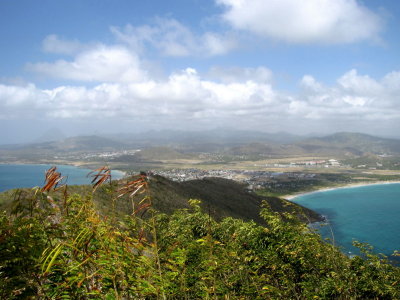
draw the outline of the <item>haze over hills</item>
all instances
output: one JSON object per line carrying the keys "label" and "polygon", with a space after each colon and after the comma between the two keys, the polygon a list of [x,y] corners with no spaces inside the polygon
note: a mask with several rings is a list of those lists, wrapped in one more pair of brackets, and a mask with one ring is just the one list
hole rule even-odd
{"label": "haze over hills", "polygon": [[48,130],[38,137],[39,138],[34,139],[32,143],[41,143],[46,142],[57,141],[62,140],[67,138],[67,137],[61,130],[56,128],[53,128]]}
{"label": "haze over hills", "polygon": [[331,151],[346,152],[357,155],[361,155],[365,153],[369,153],[380,154],[384,153],[391,154],[400,154],[400,140],[396,139],[381,138],[365,134],[357,133],[342,132],[323,137],[307,139],[296,143],[299,146],[311,152],[316,153],[323,151]]}
{"label": "haze over hills", "polygon": [[93,135],[91,136],[85,136],[69,137],[64,139],[42,142],[38,142],[26,144],[5,145],[1,145],[0,149],[9,149],[22,150],[26,149],[35,150],[71,151],[99,150],[113,149],[117,149],[125,147],[129,144],[123,143],[115,140],[103,137]]}
{"label": "haze over hills", "polygon": [[326,136],[302,139],[291,143],[261,143],[259,142],[247,144],[231,148],[230,152],[234,154],[258,154],[262,153],[267,154],[294,155],[320,154],[321,155],[361,155],[369,153],[378,154],[400,154],[400,140],[377,137],[359,133],[342,132]]}
{"label": "haze over hills", "polygon": [[336,156],[340,157],[359,156],[372,154],[377,155],[400,155],[400,140],[384,138],[358,133],[343,132],[321,137],[306,138],[282,133],[281,139],[277,134],[271,135],[258,132],[243,131],[233,132],[215,132],[209,131],[197,132],[164,131],[128,136],[84,136],[72,137],[56,141],[19,145],[6,145],[0,146],[0,153],[4,162],[7,158],[22,159],[33,159],[47,155],[55,155],[59,154],[135,150],[141,149],[143,151],[126,154],[124,158],[128,160],[138,161],[172,159],[191,159],[193,155],[206,152],[237,157],[241,155],[266,157],[279,156],[305,156],[309,155],[322,156]]}
{"label": "haze over hills", "polygon": [[197,146],[211,144],[231,146],[254,142],[290,143],[304,139],[304,137],[285,132],[269,133],[254,131],[225,129],[221,128],[219,129],[196,131],[170,130],[151,131],[133,134],[113,134],[105,135],[105,137],[141,146],[155,146],[172,144],[176,144],[188,146],[193,145]]}
{"label": "haze over hills", "polygon": [[[113,140],[126,144],[139,147],[152,146],[156,146],[172,144],[188,145],[207,144],[213,144],[236,145],[245,143],[258,142],[290,143],[304,139],[306,137],[283,132],[269,133],[254,131],[223,129],[219,129],[196,131],[170,130],[153,130],[137,133],[94,134],[90,135],[82,135],[77,137],[84,137],[95,136]],[[51,130],[45,134],[38,138],[34,142],[22,143],[18,145],[23,145],[44,142],[58,142],[67,138],[61,131]],[[6,144],[0,145],[3,148]]]}

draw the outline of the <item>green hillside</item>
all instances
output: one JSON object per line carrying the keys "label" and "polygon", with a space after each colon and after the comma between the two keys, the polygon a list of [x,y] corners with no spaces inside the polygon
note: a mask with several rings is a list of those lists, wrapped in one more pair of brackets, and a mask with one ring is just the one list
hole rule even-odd
{"label": "green hillside", "polygon": [[[198,199],[202,201],[201,207],[206,211],[214,218],[220,220],[226,217],[234,217],[248,221],[252,220],[263,225],[264,221],[259,214],[262,201],[266,201],[273,211],[280,213],[290,212],[296,214],[299,218],[305,222],[313,222],[322,220],[318,214],[310,210],[299,205],[277,197],[263,197],[247,190],[245,185],[232,180],[217,178],[207,178],[182,182],[176,182],[158,175],[149,177],[149,192],[151,196],[153,204],[153,208],[163,213],[171,214],[176,210],[190,207],[188,201],[191,199]],[[118,184],[121,184],[129,179],[112,182],[112,186],[104,185],[94,194],[93,200],[100,212],[105,215],[110,214],[113,204],[115,207],[115,213],[121,216],[131,213],[132,207],[131,200],[127,197],[121,197],[114,204],[110,197],[109,190],[117,188]],[[16,190],[0,193],[0,209],[10,210],[16,205],[14,201]],[[90,193],[91,186],[69,186],[67,191],[71,194],[75,193],[80,194]],[[30,190],[24,189],[22,195],[29,194]],[[57,195],[61,198],[62,194],[60,190]]]}
{"label": "green hillside", "polygon": [[[42,190],[24,190],[20,192],[2,194],[8,199],[9,211],[0,212],[0,299],[400,299],[400,269],[389,264],[386,258],[373,255],[369,246],[358,244],[364,255],[350,258],[342,254],[340,250],[325,242],[292,213],[274,212],[266,200],[261,203],[260,224],[230,217],[214,219],[207,208],[223,195],[218,190],[228,186],[232,191],[226,190],[227,199],[240,192],[239,186],[235,187],[226,182],[213,179],[179,185],[159,177],[148,180],[143,176],[133,178],[125,183],[106,183],[107,174],[99,176],[93,190],[87,186],[63,188],[53,192],[58,174],[52,173]],[[206,198],[202,210],[200,200],[190,200],[184,209],[169,208],[173,214],[164,214],[155,211],[156,203],[165,192],[172,190],[170,196],[197,194]],[[249,198],[235,209],[251,206]],[[210,199],[214,186],[217,198]]]}
{"label": "green hillside", "polygon": [[219,220],[225,217],[234,217],[248,221],[253,220],[259,223],[265,223],[259,214],[262,201],[266,201],[273,211],[280,213],[290,212],[295,213],[304,221],[321,221],[321,217],[314,212],[308,209],[276,197],[263,197],[247,190],[245,185],[232,180],[217,178],[206,178],[199,180],[193,180],[178,183],[159,176],[155,176],[150,178],[150,189],[155,208],[163,212],[170,213],[177,209],[184,208],[188,208],[188,199],[198,199],[202,201],[201,207],[213,217]]}

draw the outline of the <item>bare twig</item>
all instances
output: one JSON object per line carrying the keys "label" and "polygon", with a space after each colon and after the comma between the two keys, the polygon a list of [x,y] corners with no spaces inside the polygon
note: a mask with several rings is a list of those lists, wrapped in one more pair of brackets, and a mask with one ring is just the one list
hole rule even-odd
{"label": "bare twig", "polygon": [[108,180],[111,182],[111,171],[108,167],[104,166],[103,167],[96,169],[88,174],[87,177],[93,177],[92,181],[91,182],[93,185],[93,193],[97,188],[99,186]]}
{"label": "bare twig", "polygon": [[41,189],[42,192],[47,192],[53,189],[55,190],[60,188],[64,185],[60,184],[65,177],[60,175],[62,174],[58,172],[57,173],[57,168],[54,166],[47,170],[45,174],[45,184]]}

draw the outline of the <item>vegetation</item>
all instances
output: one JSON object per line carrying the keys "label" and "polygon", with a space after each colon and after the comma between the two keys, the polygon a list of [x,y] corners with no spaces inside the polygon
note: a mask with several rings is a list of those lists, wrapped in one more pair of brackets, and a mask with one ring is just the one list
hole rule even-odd
{"label": "vegetation", "polygon": [[317,173],[316,176],[310,179],[294,178],[289,177],[289,176],[276,179],[270,182],[268,188],[260,189],[258,192],[258,194],[265,196],[271,195],[280,196],[316,190],[321,188],[330,187],[337,185],[349,184],[350,183],[355,182],[352,175],[340,173]]}
{"label": "vegetation", "polygon": [[[74,137],[52,141],[21,145],[6,145],[0,146],[0,161],[4,162],[57,163],[71,163],[95,165],[109,163],[120,168],[141,169],[194,167],[195,168],[207,168],[222,165],[232,168],[244,165],[248,168],[254,168],[254,161],[258,161],[262,164],[269,160],[274,160],[282,158],[299,159],[307,157],[326,159],[333,158],[346,161],[346,165],[356,168],[360,165],[365,165],[369,168],[399,170],[400,139],[387,139],[356,133],[340,133],[318,138],[305,138],[287,135],[282,133],[273,135],[265,133],[237,131],[235,132],[152,132],[133,135],[116,135],[108,137],[92,136],[86,136]],[[372,160],[365,161],[366,157],[372,157]],[[147,151],[135,151],[139,149]]]}
{"label": "vegetation", "polygon": [[366,155],[358,157],[344,160],[343,159],[342,163],[350,166],[356,169],[367,169],[388,170],[400,170],[400,157],[398,156],[381,157],[374,155]]}
{"label": "vegetation", "polygon": [[[266,223],[260,215],[260,207],[263,200],[267,201],[272,210],[280,213],[289,212],[295,213],[305,221],[313,222],[322,220],[320,216],[313,211],[299,205],[277,197],[267,196],[260,196],[248,190],[245,184],[231,180],[220,178],[207,178],[182,182],[177,182],[158,175],[153,175],[149,177],[149,194],[153,201],[153,208],[160,212],[171,214],[177,209],[190,208],[188,200],[193,199],[197,199],[201,200],[201,208],[217,220],[221,220],[225,217],[229,216],[249,221],[253,220],[257,223],[264,225]],[[118,188],[119,181],[114,181],[109,185],[99,186],[98,191],[93,199],[94,204],[97,210],[103,215],[115,214],[119,219],[132,213],[132,209],[131,200],[128,195],[120,197],[112,206],[112,191]],[[15,190],[0,193],[0,210],[3,209],[9,210],[12,206],[12,201]],[[91,189],[90,185],[78,185],[76,186],[68,186],[69,193],[82,195],[90,193]],[[62,190],[55,192],[54,197],[63,197]],[[19,192],[27,193],[28,189]]]}
{"label": "vegetation", "polygon": [[[179,209],[169,216],[155,211],[147,179],[144,175],[133,177],[121,186],[106,183],[109,179],[107,168],[100,168],[93,175],[94,190],[80,194],[71,194],[67,186],[60,186],[61,176],[55,169],[48,171],[44,188],[15,193],[12,210],[0,213],[0,299],[9,299],[245,299],[400,299],[400,269],[389,264],[386,259],[372,254],[369,246],[359,245],[365,256],[350,258],[344,255],[336,248],[324,241],[291,213],[278,214],[272,211],[267,203],[263,203],[260,216],[265,220],[265,226],[228,217],[218,222],[202,211],[199,200],[191,200],[189,209]],[[131,211],[123,217],[116,213],[117,202],[127,196],[131,201]],[[110,212],[101,215],[94,200],[100,195],[109,199]]]}
{"label": "vegetation", "polygon": [[400,175],[398,174],[391,175],[366,173],[349,172],[347,173],[317,173],[316,176],[311,179],[307,179],[284,177],[268,182],[268,186],[257,190],[257,194],[261,196],[272,196],[279,197],[299,193],[310,192],[325,188],[332,188],[350,184],[367,183],[374,183],[388,181],[400,181]]}

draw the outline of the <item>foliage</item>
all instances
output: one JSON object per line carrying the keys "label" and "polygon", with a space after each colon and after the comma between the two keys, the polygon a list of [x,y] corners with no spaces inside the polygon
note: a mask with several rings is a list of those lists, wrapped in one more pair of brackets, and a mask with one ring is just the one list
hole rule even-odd
{"label": "foliage", "polygon": [[[367,245],[359,245],[366,255],[365,259],[359,257],[349,258],[333,246],[322,241],[319,236],[289,213],[283,215],[273,212],[265,202],[260,212],[266,226],[229,217],[217,222],[208,214],[201,211],[199,200],[190,200],[190,209],[177,210],[171,215],[158,213],[152,209],[145,177],[130,178],[123,187],[105,184],[92,193],[69,195],[66,186],[64,193],[36,189],[16,197],[12,212],[0,214],[0,299],[195,299],[367,299],[400,299],[400,270],[392,266],[383,258],[373,255]],[[114,196],[110,198],[110,207],[122,193],[136,194],[132,199],[132,213],[125,216],[99,214],[93,199],[105,191]]]}
{"label": "foliage", "polygon": [[341,162],[344,164],[349,165],[354,168],[361,169],[369,169],[371,168],[385,170],[400,170],[400,158],[398,155],[382,156],[378,156],[370,154],[371,155],[364,155],[359,157],[353,158],[349,158]]}

